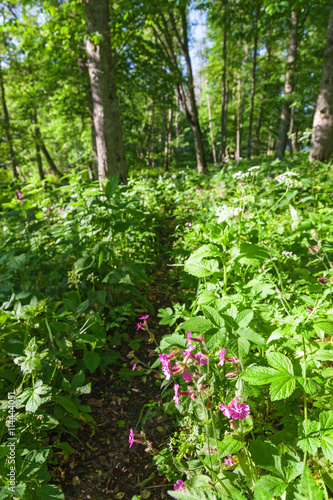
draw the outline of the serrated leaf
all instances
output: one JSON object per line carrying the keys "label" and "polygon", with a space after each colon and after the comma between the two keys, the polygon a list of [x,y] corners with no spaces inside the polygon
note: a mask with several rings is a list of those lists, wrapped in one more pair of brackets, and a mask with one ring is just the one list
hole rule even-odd
{"label": "serrated leaf", "polygon": [[188,330],[192,332],[199,333],[203,333],[210,329],[212,329],[214,326],[209,320],[201,316],[197,316],[195,317],[190,319],[184,322],[180,327],[183,329]]}
{"label": "serrated leaf", "polygon": [[323,433],[333,433],[333,410],[328,410],[330,411],[325,411],[320,413],[319,418],[320,426],[322,434]]}
{"label": "serrated leaf", "polygon": [[249,341],[257,345],[262,346],[266,343],[264,338],[260,335],[255,332],[250,328],[238,328],[237,333],[240,337],[244,337],[245,338]]}
{"label": "serrated leaf", "polygon": [[318,391],[318,389],[316,384],[313,380],[308,378],[304,379],[303,377],[296,377],[296,379],[302,386],[307,394],[311,396],[317,393]]}
{"label": "serrated leaf", "polygon": [[320,330],[324,332],[326,334],[333,334],[333,322],[328,320],[318,320],[313,323],[313,326],[316,332],[320,334]]}
{"label": "serrated leaf", "polygon": [[269,496],[266,497],[270,499],[273,497],[277,497],[283,495],[288,486],[287,482],[280,478],[269,475],[265,475],[260,478],[257,482],[255,486],[255,492],[258,490],[264,492]]}
{"label": "serrated leaf", "polygon": [[220,271],[219,270],[218,260],[201,260],[196,262],[188,261],[185,263],[184,268],[186,272],[199,278],[211,276],[213,274]]}
{"label": "serrated leaf", "polygon": [[250,309],[246,309],[240,312],[239,312],[235,319],[236,323],[240,326],[238,327],[244,328],[248,326],[253,317],[253,311]]}
{"label": "serrated leaf", "polygon": [[333,463],[333,434],[324,434],[326,435],[321,435],[320,440],[323,453],[326,459]]}
{"label": "serrated leaf", "polygon": [[296,382],[294,378],[281,376],[280,378],[274,380],[271,384],[270,389],[270,393],[272,401],[288,398],[295,390]]}
{"label": "serrated leaf", "polygon": [[222,458],[235,453],[241,449],[244,446],[245,442],[244,438],[240,436],[229,435],[224,438],[222,442],[218,442],[218,456]]}
{"label": "serrated leaf", "polygon": [[298,427],[298,434],[299,438],[297,441],[297,446],[305,452],[306,451],[314,455],[317,451],[320,445],[319,435],[320,423],[315,421],[307,420],[307,434],[305,428],[305,421],[301,422]]}
{"label": "serrated leaf", "polygon": [[201,308],[206,318],[219,328],[220,328],[224,327],[225,323],[225,322],[223,318],[219,313],[217,310],[212,307],[208,306],[202,306]]}
{"label": "serrated leaf", "polygon": [[83,360],[85,365],[88,370],[92,373],[96,370],[99,365],[100,361],[100,356],[97,352],[91,351],[86,350],[85,352],[84,350]]}
{"label": "serrated leaf", "polygon": [[324,495],[320,488],[316,483],[314,479],[311,475],[309,468],[305,466],[302,476],[301,481],[298,488],[299,492],[295,492],[295,500],[324,500]]}
{"label": "serrated leaf", "polygon": [[31,475],[38,471],[46,461],[49,456],[51,451],[50,448],[43,448],[39,450],[34,450],[28,453],[24,459],[23,464],[18,476],[19,480],[23,481]]}
{"label": "serrated leaf", "polygon": [[275,380],[278,375],[279,377],[279,372],[273,368],[257,366],[253,366],[246,369],[240,376],[247,382],[253,385],[264,385],[270,383]]}
{"label": "serrated leaf", "polygon": [[288,373],[290,375],[294,375],[294,372],[292,363],[289,358],[288,358],[282,354],[277,352],[273,353],[268,353],[267,356],[268,363],[274,368],[278,370],[283,373],[284,372]]}
{"label": "serrated leaf", "polygon": [[238,344],[238,356],[241,361],[243,361],[246,356],[248,355],[250,347],[250,345],[249,341],[245,338],[238,338],[237,342]]}

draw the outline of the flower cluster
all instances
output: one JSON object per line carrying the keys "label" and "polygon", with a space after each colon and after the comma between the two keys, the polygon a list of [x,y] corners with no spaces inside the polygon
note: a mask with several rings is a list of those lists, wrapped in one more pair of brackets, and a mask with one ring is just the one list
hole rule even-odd
{"label": "flower cluster", "polygon": [[288,189],[294,187],[299,187],[303,184],[292,177],[299,175],[296,173],[287,171],[283,174],[281,174],[274,179],[280,184],[284,184],[287,188]]}
{"label": "flower cluster", "polygon": [[286,257],[288,259],[292,259],[296,261],[298,257],[296,256],[298,255],[291,253],[293,252],[283,251],[282,250],[282,255]]}
{"label": "flower cluster", "polygon": [[239,213],[243,210],[239,207],[232,207],[225,205],[223,206],[218,208],[216,212],[218,219],[217,223],[219,224],[223,222],[225,222],[229,225],[230,225],[230,221],[240,214]]}
{"label": "flower cluster", "polygon": [[240,403],[238,402],[238,398],[237,396],[227,405],[221,404],[220,403],[219,408],[227,418],[231,418],[234,420],[242,420],[248,417],[251,413],[249,405],[245,403]]}
{"label": "flower cluster", "polygon": [[250,175],[250,172],[245,172],[239,171],[234,174],[231,176],[235,179],[244,179]]}
{"label": "flower cluster", "polygon": [[147,325],[147,321],[146,321],[149,317],[149,315],[145,315],[141,317],[140,316],[140,320],[143,320],[138,323],[137,324],[137,331],[141,329],[144,330],[148,329]]}

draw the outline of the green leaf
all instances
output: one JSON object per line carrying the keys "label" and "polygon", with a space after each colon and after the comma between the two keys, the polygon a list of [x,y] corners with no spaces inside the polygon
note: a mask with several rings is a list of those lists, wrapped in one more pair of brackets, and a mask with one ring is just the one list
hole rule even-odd
{"label": "green leaf", "polygon": [[[173,498],[179,500],[230,500],[230,496],[226,496],[221,493],[216,493],[211,491],[197,490],[196,491],[192,489],[186,488],[187,489],[173,490],[169,490],[167,493]],[[234,489],[233,492],[233,500],[244,500],[245,497],[238,492],[234,495]]]}
{"label": "green leaf", "polygon": [[43,448],[40,450],[34,450],[28,453],[24,459],[23,464],[20,471],[18,475],[19,481],[23,481],[38,471],[46,461],[50,454],[51,450],[50,448]]}
{"label": "green leaf", "polygon": [[283,373],[284,372],[288,373],[286,374],[294,375],[293,365],[292,364],[289,358],[288,358],[282,354],[277,352],[273,353],[268,353],[267,356],[268,363],[274,368],[278,370]]}
{"label": "green leaf", "polygon": [[266,341],[265,340],[262,336],[255,332],[250,328],[240,328],[237,330],[237,334],[241,337],[245,338],[249,341],[259,346],[261,346],[265,345]]}
{"label": "green leaf", "polygon": [[235,319],[236,323],[240,326],[238,327],[244,328],[248,326],[253,317],[253,311],[249,309],[245,309],[239,313],[238,314]]}
{"label": "green leaf", "polygon": [[328,320],[318,320],[313,323],[313,326],[316,332],[320,335],[320,331],[324,332],[326,334],[333,334],[333,322]]}
{"label": "green leaf", "polygon": [[281,376],[279,379],[275,379],[272,383],[270,387],[270,393],[272,401],[289,398],[288,397],[292,394],[295,389],[296,383],[295,378]]}
{"label": "green leaf", "polygon": [[250,259],[261,260],[265,260],[270,257],[269,256],[269,252],[263,248],[256,245],[251,244],[247,243],[241,243],[240,248],[240,250],[241,258],[245,257]]}
{"label": "green leaf", "polygon": [[116,190],[117,186],[119,182],[119,174],[117,174],[111,178],[103,187],[103,190],[108,200],[110,200],[114,194]]}
{"label": "green leaf", "polygon": [[255,440],[251,440],[250,445],[250,450],[252,459],[257,467],[265,468],[268,467],[273,467],[275,464],[274,456],[278,456],[279,454],[278,449],[275,445],[268,441],[262,441],[260,438]]}
{"label": "green leaf", "polygon": [[76,311],[77,314],[81,314],[85,311],[86,311],[89,306],[89,301],[88,299],[86,300],[79,305]]}
{"label": "green leaf", "polygon": [[86,350],[85,352],[84,350],[83,360],[85,365],[88,370],[92,373],[97,369],[100,363],[100,356],[97,352],[91,351]]}
{"label": "green leaf", "polygon": [[34,490],[34,499],[39,500],[62,500],[66,499],[64,494],[58,486],[51,484],[47,484],[43,483],[40,488]]}
{"label": "green leaf", "polygon": [[244,380],[250,384],[255,385],[264,385],[270,383],[275,380],[279,373],[278,371],[272,368],[268,367],[257,366],[253,366],[246,369],[241,375]]}
{"label": "green leaf", "polygon": [[333,410],[328,410],[330,411],[325,411],[320,413],[319,418],[320,426],[322,434],[323,433],[333,433]]}
{"label": "green leaf", "polygon": [[71,382],[71,387],[73,391],[84,384],[85,376],[84,372],[85,371],[81,370],[77,373],[76,373]]}
{"label": "green leaf", "polygon": [[266,475],[261,477],[258,481],[255,486],[255,493],[258,490],[267,493],[267,500],[273,497],[277,497],[282,495],[288,487],[288,483],[284,480],[280,478],[268,475]]}
{"label": "green leaf", "polygon": [[36,412],[39,407],[41,406],[42,402],[42,401],[40,397],[36,392],[37,391],[33,391],[26,404],[25,408],[27,412],[32,412],[32,413]]}
{"label": "green leaf", "polygon": [[188,330],[192,332],[199,333],[203,333],[210,329],[212,329],[214,326],[209,320],[201,316],[197,316],[186,321],[180,326],[183,329]]}
{"label": "green leaf", "polygon": [[202,306],[201,308],[204,314],[213,324],[219,328],[220,328],[224,327],[225,323],[224,319],[223,318],[219,313],[217,310],[212,307],[208,306]]}
{"label": "green leaf", "polygon": [[79,412],[76,405],[75,404],[69,397],[60,395],[55,397],[55,402],[59,403],[67,412],[71,414],[75,417],[79,418]]}
{"label": "green leaf", "polygon": [[244,438],[240,436],[233,435],[229,435],[224,438],[222,442],[218,442],[218,456],[222,458],[234,453],[238,451],[244,446],[245,442]]}
{"label": "green leaf", "polygon": [[333,463],[333,434],[324,434],[326,435],[321,435],[320,440],[323,453],[326,459]]}
{"label": "green leaf", "polygon": [[324,495],[319,486],[317,486],[315,481],[310,472],[309,467],[305,466],[304,470],[299,487],[298,486],[299,493],[295,491],[295,500],[324,500]]}
{"label": "green leaf", "polygon": [[307,434],[305,428],[305,421],[301,422],[298,427],[298,434],[299,438],[297,442],[297,446],[303,450],[312,454],[313,455],[316,453],[320,445],[319,434],[320,426],[320,422],[308,420],[307,423]]}
{"label": "green leaf", "polygon": [[211,276],[213,273],[219,272],[219,268],[218,261],[214,260],[203,260],[194,262],[189,260],[185,264],[184,268],[186,272],[199,278]]}

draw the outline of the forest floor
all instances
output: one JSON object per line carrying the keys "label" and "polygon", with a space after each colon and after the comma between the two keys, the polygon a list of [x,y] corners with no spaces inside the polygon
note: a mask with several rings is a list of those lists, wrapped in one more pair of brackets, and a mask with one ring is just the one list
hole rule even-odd
{"label": "forest floor", "polygon": [[[75,446],[77,453],[62,463],[54,473],[54,480],[63,490],[66,500],[140,499],[148,498],[155,500],[168,498],[167,490],[173,489],[173,484],[168,483],[166,478],[158,474],[152,462],[154,457],[145,451],[145,447],[135,443],[130,450],[128,440],[128,426],[135,428],[145,408],[153,408],[150,418],[146,420],[144,428],[146,436],[156,450],[164,439],[164,435],[169,435],[173,424],[163,410],[159,383],[152,377],[145,382],[139,372],[130,382],[117,376],[116,367],[104,374],[98,371],[91,380],[92,386],[91,394],[82,399],[82,403],[90,406],[92,410],[91,414],[97,425],[93,436],[90,427],[84,425],[78,435],[81,445]],[[150,277],[152,282],[148,295],[156,315],[149,318],[149,326],[158,341],[171,330],[168,326],[160,326],[157,316],[157,309],[171,306],[171,299],[175,299],[175,285],[172,281],[166,259],[171,245],[173,226],[173,221],[167,221],[162,227],[161,240],[163,251],[158,257],[160,268]],[[135,322],[128,331],[130,337],[142,339],[142,343],[136,355],[143,363],[150,364],[156,360],[149,357],[146,331],[138,330]],[[123,343],[118,349],[120,363],[128,366],[129,360],[127,356],[131,350]]]}

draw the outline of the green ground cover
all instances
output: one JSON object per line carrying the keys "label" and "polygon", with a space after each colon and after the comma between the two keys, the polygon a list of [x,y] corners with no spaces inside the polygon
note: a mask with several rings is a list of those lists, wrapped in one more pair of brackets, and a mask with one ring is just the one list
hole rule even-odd
{"label": "green ground cover", "polygon": [[[163,411],[175,418],[177,432],[148,447],[158,471],[176,486],[169,494],[179,499],[262,498],[331,498],[333,494],[333,444],[332,361],[333,305],[332,172],[330,164],[310,167],[302,152],[291,160],[229,163],[221,170],[200,177],[187,168],[161,176],[158,172],[132,177],[127,186],[118,186],[115,178],[103,185],[103,193],[81,173],[69,178],[66,185],[36,182],[19,187],[9,184],[1,186],[0,256],[1,441],[0,450],[1,496],[28,499],[65,498],[57,485],[50,483],[57,452],[70,456],[82,425],[95,426],[90,407],[81,403],[80,397],[91,392],[91,375],[107,371],[119,373],[125,382],[134,376],[150,377],[153,371],[160,371]],[[162,261],[176,286],[171,307],[158,310],[161,325],[169,325],[175,332],[158,340],[150,369],[140,363],[137,339],[127,334],[128,325],[145,316],[154,314],[154,306],[147,298],[152,275]],[[162,225],[169,224],[173,243],[166,256],[159,236]],[[119,364],[117,346],[126,342],[133,355],[126,368]],[[154,333],[147,318],[141,321],[141,328],[148,331],[146,347],[152,349]],[[136,441],[150,442],[142,427],[133,430]],[[9,423],[13,397],[16,403],[14,431]],[[15,467],[15,487],[11,490],[10,465]],[[12,441],[15,442],[15,460],[10,463]]]}

